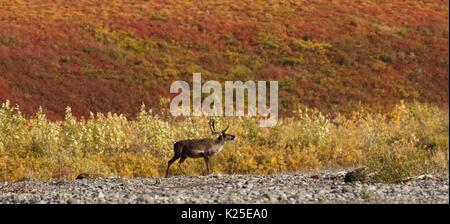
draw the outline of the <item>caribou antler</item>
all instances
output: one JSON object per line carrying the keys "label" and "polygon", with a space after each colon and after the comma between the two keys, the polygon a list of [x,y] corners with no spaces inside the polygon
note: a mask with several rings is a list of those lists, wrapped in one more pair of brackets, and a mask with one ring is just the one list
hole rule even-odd
{"label": "caribou antler", "polygon": [[218,134],[221,132],[217,132],[215,129],[215,121],[212,119],[210,119],[209,123],[210,129],[212,134]]}
{"label": "caribou antler", "polygon": [[212,119],[210,119],[209,123],[212,135],[213,134],[225,133],[225,131],[227,131],[229,127],[229,123],[227,126],[224,130],[220,131],[216,131],[215,126],[215,121]]}
{"label": "caribou antler", "polygon": [[228,129],[229,127],[229,123],[226,128],[220,132],[225,133]]}

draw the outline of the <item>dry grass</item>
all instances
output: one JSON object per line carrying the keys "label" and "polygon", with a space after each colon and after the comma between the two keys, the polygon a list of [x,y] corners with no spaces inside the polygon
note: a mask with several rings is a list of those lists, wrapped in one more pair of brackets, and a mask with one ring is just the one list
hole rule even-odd
{"label": "dry grass", "polygon": [[[312,170],[335,167],[346,167],[367,166],[378,172],[374,180],[384,182],[398,181],[410,176],[426,173],[444,173],[448,171],[449,145],[449,127],[448,112],[426,104],[400,104],[388,114],[375,114],[367,112],[356,112],[350,117],[339,116],[333,119],[313,110],[300,111],[293,117],[281,119],[275,128],[260,128],[256,120],[247,118],[216,118],[219,127],[224,126],[227,122],[231,124],[230,132],[237,135],[237,141],[227,144],[224,151],[212,161],[213,171],[220,173],[250,173],[267,174],[288,171]],[[29,119],[25,118],[17,107],[11,107],[7,101],[0,108],[0,180],[71,178],[82,172],[101,174],[105,176],[116,175],[124,177],[157,176],[163,175],[167,161],[172,153],[171,145],[174,140],[189,138],[210,137],[206,118],[198,117],[175,120],[169,117],[160,117],[143,108],[135,119],[131,120],[122,115],[112,114],[93,114],[87,119],[76,120],[68,107],[65,120],[57,122],[48,121],[42,112]],[[190,174],[200,174],[204,168],[203,160],[187,160],[186,167]],[[172,173],[178,172],[173,168]]]}

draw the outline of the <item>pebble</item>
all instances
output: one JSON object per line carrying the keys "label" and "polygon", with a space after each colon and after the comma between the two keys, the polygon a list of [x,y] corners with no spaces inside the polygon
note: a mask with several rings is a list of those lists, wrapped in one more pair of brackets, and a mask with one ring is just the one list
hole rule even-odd
{"label": "pebble", "polygon": [[331,178],[341,176],[341,172],[329,172],[325,171],[316,175],[329,178],[317,178],[311,174],[298,172],[264,176],[258,175],[215,175],[197,177],[193,176],[174,176],[166,179],[154,178],[140,178],[132,179],[110,178],[87,179],[68,181],[25,181],[8,183],[0,181],[0,203],[8,204],[15,203],[35,203],[39,204],[56,203],[83,204],[88,203],[442,203],[447,204],[449,200],[448,192],[449,184],[448,176],[444,178],[418,178],[405,183],[393,184],[346,182],[341,178]]}

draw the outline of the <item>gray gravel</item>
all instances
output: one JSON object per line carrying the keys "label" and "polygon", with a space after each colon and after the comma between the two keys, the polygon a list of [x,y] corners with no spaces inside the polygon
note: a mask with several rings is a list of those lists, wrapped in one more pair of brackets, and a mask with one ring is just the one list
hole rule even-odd
{"label": "gray gravel", "polygon": [[448,177],[441,179],[435,178],[415,179],[402,184],[346,183],[342,180],[342,173],[323,173],[319,175],[296,173],[268,176],[242,175],[221,175],[160,178],[148,178],[126,179],[119,178],[89,179],[66,181],[51,181],[47,182],[35,181],[25,181],[12,183],[0,182],[0,203],[449,203],[449,184]]}

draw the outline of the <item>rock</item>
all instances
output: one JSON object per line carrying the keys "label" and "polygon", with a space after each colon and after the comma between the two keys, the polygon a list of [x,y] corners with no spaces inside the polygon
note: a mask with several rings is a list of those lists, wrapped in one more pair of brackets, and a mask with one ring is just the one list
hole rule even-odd
{"label": "rock", "polygon": [[287,195],[284,193],[282,193],[279,198],[281,201],[285,201],[288,200]]}
{"label": "rock", "polygon": [[414,179],[419,180],[431,180],[436,179],[433,175],[425,174],[423,175],[418,176]]}
{"label": "rock", "polygon": [[269,200],[271,202],[276,202],[277,200],[277,198],[274,194],[270,193],[265,193],[263,196]]}
{"label": "rock", "polygon": [[94,179],[102,177],[102,175],[98,174],[81,173],[80,173],[75,179],[77,180],[86,179]]}
{"label": "rock", "polygon": [[352,170],[346,173],[344,177],[344,180],[346,183],[359,181],[360,182],[365,182],[367,179],[368,172],[368,168],[364,167],[363,167]]}

